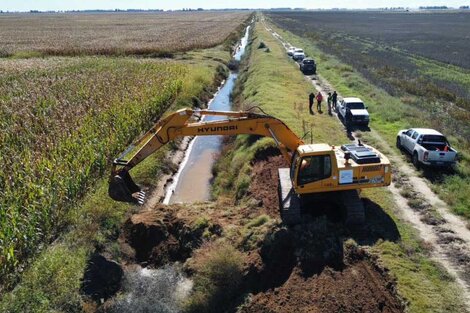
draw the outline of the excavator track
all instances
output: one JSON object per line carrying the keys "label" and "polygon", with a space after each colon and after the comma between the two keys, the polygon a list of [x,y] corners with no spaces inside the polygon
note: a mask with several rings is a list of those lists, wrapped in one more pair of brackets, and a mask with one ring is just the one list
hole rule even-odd
{"label": "excavator track", "polygon": [[290,177],[288,168],[279,168],[279,180],[278,189],[280,209],[280,213],[282,221],[287,225],[293,225],[301,223],[301,202],[298,195],[294,191]]}
{"label": "excavator track", "polygon": [[[294,225],[302,222],[302,202],[298,195],[294,191],[290,177],[288,168],[279,168],[279,183],[278,188],[280,208],[280,212],[282,220],[286,225]],[[354,229],[361,229],[365,223],[365,208],[357,190],[350,190],[346,191],[332,192],[327,199],[322,201],[330,201],[344,208],[346,213],[345,221],[348,226]],[[320,198],[314,198],[317,200],[309,200],[312,201],[321,201]]]}
{"label": "excavator track", "polygon": [[342,204],[342,205],[346,210],[346,225],[354,227],[362,227],[365,222],[365,210],[363,202],[361,199],[357,190],[350,190],[344,191],[339,192]]}

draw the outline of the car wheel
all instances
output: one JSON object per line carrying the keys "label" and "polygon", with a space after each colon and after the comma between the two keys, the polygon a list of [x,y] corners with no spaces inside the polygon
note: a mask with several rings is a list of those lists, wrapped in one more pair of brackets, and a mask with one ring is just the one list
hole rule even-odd
{"label": "car wheel", "polygon": [[400,150],[402,150],[401,142],[400,137],[397,137],[396,142],[396,147]]}
{"label": "car wheel", "polygon": [[412,162],[414,166],[418,169],[420,168],[420,165],[418,157],[418,153],[416,152],[414,152],[412,158]]}

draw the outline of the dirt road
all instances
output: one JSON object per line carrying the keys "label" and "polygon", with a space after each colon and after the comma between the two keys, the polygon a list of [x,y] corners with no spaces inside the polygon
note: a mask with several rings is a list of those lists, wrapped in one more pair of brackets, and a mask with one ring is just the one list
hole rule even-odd
{"label": "dirt road", "polygon": [[[462,292],[470,308],[470,230],[464,220],[451,213],[449,208],[431,189],[427,180],[419,176],[418,172],[414,169],[400,151],[394,148],[373,129],[368,132],[374,141],[379,143],[380,149],[385,153],[392,163],[394,168],[394,182],[389,188],[400,211],[401,217],[410,223],[419,231],[421,238],[433,247],[430,252],[433,259],[441,264],[454,276],[457,282],[462,288]],[[314,77],[304,76],[310,81],[316,90],[326,94],[336,89],[319,74]],[[291,45],[265,24],[266,28],[287,50]],[[351,140],[357,140],[358,133],[349,133],[338,117],[338,122],[342,125]]]}

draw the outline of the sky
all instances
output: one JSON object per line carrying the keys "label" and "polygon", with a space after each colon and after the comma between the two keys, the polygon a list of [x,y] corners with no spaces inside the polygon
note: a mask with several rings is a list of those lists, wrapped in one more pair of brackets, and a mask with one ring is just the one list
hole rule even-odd
{"label": "sky", "polygon": [[129,0],[75,0],[71,1],[61,0],[0,0],[0,10],[7,11],[20,11],[39,10],[43,11],[52,10],[56,11],[61,10],[109,9],[162,9],[167,10],[189,8],[217,9],[230,7],[231,8],[255,8],[296,7],[312,9],[321,8],[368,8],[391,7],[411,7],[443,5],[451,7],[457,7],[470,4],[470,0],[450,0],[446,1],[438,0],[365,0],[361,1],[353,0],[299,0],[285,1],[277,0],[271,1],[263,0],[259,1],[249,0],[227,1],[199,0],[179,0],[165,1],[137,0],[133,1]]}

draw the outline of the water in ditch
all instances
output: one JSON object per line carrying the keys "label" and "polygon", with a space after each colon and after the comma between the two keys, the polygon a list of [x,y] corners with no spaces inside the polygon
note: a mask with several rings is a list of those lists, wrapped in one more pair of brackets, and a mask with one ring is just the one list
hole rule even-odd
{"label": "water in ditch", "polygon": [[[190,203],[210,200],[210,191],[211,181],[213,177],[212,172],[212,168],[217,156],[220,152],[222,145],[222,140],[223,136],[200,136],[193,139],[189,146],[184,159],[176,175],[175,175],[173,184],[168,188],[164,203]],[[237,73],[231,72],[228,78],[215,96],[209,104],[209,110],[230,111],[232,105],[230,97],[234,87],[237,77]],[[245,34],[235,52],[234,59],[240,61],[245,52],[249,37],[250,25],[246,30]],[[208,117],[203,121],[209,121],[224,118],[222,117]]]}

